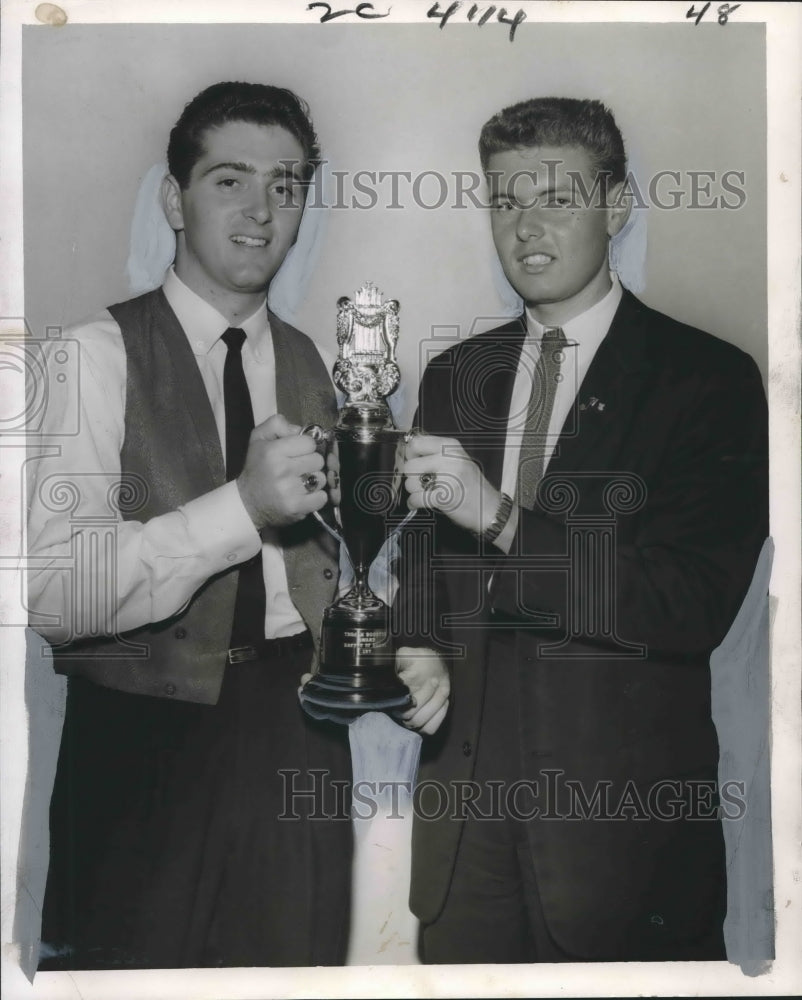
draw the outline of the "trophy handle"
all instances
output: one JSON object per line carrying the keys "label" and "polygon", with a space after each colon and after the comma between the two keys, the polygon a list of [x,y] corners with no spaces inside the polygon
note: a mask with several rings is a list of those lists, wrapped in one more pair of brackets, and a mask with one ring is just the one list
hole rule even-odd
{"label": "trophy handle", "polygon": [[316,449],[324,458],[326,474],[326,485],[329,497],[329,504],[323,509],[332,511],[331,517],[333,523],[329,523],[318,511],[312,512],[312,516],[329,531],[336,531],[337,540],[342,543],[340,534],[342,527],[340,517],[340,498],[339,465],[337,455],[335,434],[333,429],[325,429],[317,424],[308,424],[301,429],[300,434],[312,437],[316,445]]}
{"label": "trophy handle", "polygon": [[322,444],[325,446],[330,445],[333,438],[333,434],[332,430],[327,430],[316,424],[308,424],[303,427],[299,433],[303,435],[311,436],[318,446]]}

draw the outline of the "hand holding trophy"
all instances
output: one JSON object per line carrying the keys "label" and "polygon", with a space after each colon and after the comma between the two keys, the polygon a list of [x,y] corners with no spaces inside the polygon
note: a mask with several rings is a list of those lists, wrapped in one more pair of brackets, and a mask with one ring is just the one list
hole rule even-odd
{"label": "hand holding trophy", "polygon": [[400,486],[396,457],[405,433],[395,428],[386,398],[399,384],[400,372],[395,359],[399,303],[395,300],[383,301],[380,291],[368,282],[355,295],[355,302],[343,296],[338,302],[337,328],[338,358],[332,374],[336,385],[347,396],[337,425],[329,431],[314,425],[303,430],[331,449],[327,462],[330,497],[339,505],[341,536],[354,570],[354,585],[345,595],[324,610],[320,666],[299,694],[303,707],[312,715],[334,711],[348,717],[371,711],[403,711],[411,707],[410,693],[395,672],[395,652],[390,634],[388,606],[369,589],[368,572],[387,535],[386,519],[396,506]]}

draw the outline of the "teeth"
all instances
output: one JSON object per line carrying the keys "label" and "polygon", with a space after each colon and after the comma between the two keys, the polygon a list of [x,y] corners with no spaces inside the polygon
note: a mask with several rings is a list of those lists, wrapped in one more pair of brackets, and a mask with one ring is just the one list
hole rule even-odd
{"label": "teeth", "polygon": [[267,245],[267,240],[263,238],[257,238],[245,236],[232,236],[232,241],[241,245],[255,247],[262,247]]}
{"label": "teeth", "polygon": [[546,254],[538,253],[523,258],[523,263],[527,265],[539,265],[548,263],[552,258]]}

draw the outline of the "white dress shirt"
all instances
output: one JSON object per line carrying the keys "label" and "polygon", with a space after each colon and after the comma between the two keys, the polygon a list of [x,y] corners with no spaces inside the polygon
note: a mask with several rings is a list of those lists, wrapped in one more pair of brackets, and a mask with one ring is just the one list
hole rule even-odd
{"label": "white dress shirt", "polygon": [[[113,520],[116,591],[88,619],[80,595],[93,593],[108,574],[108,559],[80,544],[87,525],[110,520],[108,490],[120,478],[126,396],[126,356],[120,327],[106,311],[65,333],[63,339],[75,339],[80,345],[80,378],[67,384],[56,405],[47,407],[43,429],[44,454],[29,461],[28,602],[39,630],[54,642],[94,634],[117,634],[170,617],[182,608],[208,578],[254,556],[262,548],[266,596],[265,637],[288,636],[304,629],[304,622],[290,599],[283,554],[272,530],[263,530],[261,540],[232,481],[148,522]],[[170,268],[162,288],[187,337],[209,397],[225,456],[223,372],[227,349],[221,337],[230,324],[219,312],[189,289]],[[247,333],[241,356],[257,425],[276,412],[275,359],[265,304],[239,326]],[[53,494],[59,482],[72,484],[75,499],[68,510],[60,509]],[[58,436],[68,414],[79,413],[79,432],[73,436]],[[40,626],[41,615],[54,616],[50,627]],[[47,346],[51,355],[59,348],[59,340]]]}
{"label": "white dress shirt", "polygon": [[[558,382],[544,450],[544,471],[548,466],[561,432],[572,433],[576,419],[574,406],[583,380],[598,349],[608,332],[623,293],[617,274],[610,272],[612,286],[605,297],[585,312],[562,325],[567,344],[564,353],[565,357],[560,367],[562,379]],[[527,330],[513,387],[502,471],[501,491],[514,499],[516,494],[521,444],[536,366],[539,358],[544,327],[526,308]],[[517,528],[518,510],[516,505],[506,527],[496,543],[507,551]]]}

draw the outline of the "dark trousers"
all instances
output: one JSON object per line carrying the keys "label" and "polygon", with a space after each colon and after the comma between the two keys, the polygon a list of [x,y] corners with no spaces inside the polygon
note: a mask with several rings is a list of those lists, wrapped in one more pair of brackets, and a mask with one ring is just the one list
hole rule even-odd
{"label": "dark trousers", "polygon": [[311,644],[294,643],[269,659],[227,666],[219,702],[212,706],[120,693],[74,677],[69,680],[66,717],[51,808],[51,862],[45,899],[42,939],[53,956],[40,962],[41,969],[341,965],[347,943],[352,843],[349,813],[350,763],[347,727],[309,720],[296,700],[299,677],[309,667]]}
{"label": "dark trousers", "polygon": [[[492,782],[500,782],[505,790],[527,775],[523,773],[520,745],[520,712],[527,710],[518,695],[515,633],[499,629],[490,640],[486,689],[474,779],[482,791],[473,812],[467,810],[447,899],[439,918],[421,929],[422,959],[428,964],[568,962],[584,960],[563,950],[551,936],[544,911],[530,844],[527,838],[527,824],[550,820],[517,818],[504,808],[506,797],[490,792]],[[700,899],[711,895],[705,880],[722,885],[719,913],[696,938],[666,947],[653,947],[641,934],[627,939],[618,953],[600,956],[597,960],[682,961],[694,960],[721,961],[726,958],[722,931],[724,874],[701,872],[699,883]],[[593,919],[611,919],[600,912],[586,922],[586,933],[592,934]],[[524,815],[532,803],[523,799],[517,807]],[[598,865],[605,865],[604,857],[598,857]]]}
{"label": "dark trousers", "polygon": [[506,789],[520,778],[517,702],[511,681],[515,674],[513,633],[499,632],[491,641],[488,656],[488,671],[481,730],[474,779],[483,791],[476,803],[476,816],[469,811],[464,823],[451,884],[445,906],[437,921],[421,929],[423,960],[428,964],[522,963],[572,961],[553,942],[546,925],[523,823],[496,806],[487,782],[502,782]]}

